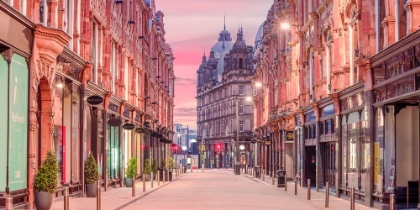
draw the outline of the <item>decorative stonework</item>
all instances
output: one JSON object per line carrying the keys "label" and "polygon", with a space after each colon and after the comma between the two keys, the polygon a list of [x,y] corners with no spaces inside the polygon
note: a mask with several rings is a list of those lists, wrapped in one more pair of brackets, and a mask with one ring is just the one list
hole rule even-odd
{"label": "decorative stonework", "polygon": [[[91,0],[90,3],[90,8],[92,12],[95,16],[97,18],[98,18],[101,23],[105,25],[107,23],[106,18],[106,0]],[[112,2],[111,2],[110,4],[116,4]]]}
{"label": "decorative stonework", "polygon": [[111,3],[111,12],[110,25],[113,37],[116,41],[116,42],[120,43],[122,40],[122,24],[123,20],[121,12],[120,6],[116,5],[115,3]]}

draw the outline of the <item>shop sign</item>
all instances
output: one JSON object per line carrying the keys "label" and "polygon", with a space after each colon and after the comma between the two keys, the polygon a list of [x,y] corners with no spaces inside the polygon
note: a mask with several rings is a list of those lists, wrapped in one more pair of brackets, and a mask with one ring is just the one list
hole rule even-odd
{"label": "shop sign", "polygon": [[10,191],[20,190],[27,188],[27,146],[28,130],[27,132],[28,124],[28,69],[24,58],[14,53],[12,60],[9,81],[9,155],[9,183]]}
{"label": "shop sign", "polygon": [[93,105],[97,105],[102,103],[103,102],[103,98],[101,96],[97,95],[91,95],[93,96],[89,96],[86,101],[87,101],[88,104]]}
{"label": "shop sign", "polygon": [[292,131],[286,131],[286,141],[294,141],[294,132]]}
{"label": "shop sign", "polygon": [[252,139],[251,142],[253,144],[255,144],[257,141],[258,140]]}
{"label": "shop sign", "polygon": [[122,121],[121,120],[117,118],[113,118],[113,119],[108,120],[108,124],[111,126],[116,127],[121,125],[122,123]]}
{"label": "shop sign", "polygon": [[122,126],[124,128],[122,129],[129,130],[133,130],[135,127],[135,125],[131,123],[127,123]]}

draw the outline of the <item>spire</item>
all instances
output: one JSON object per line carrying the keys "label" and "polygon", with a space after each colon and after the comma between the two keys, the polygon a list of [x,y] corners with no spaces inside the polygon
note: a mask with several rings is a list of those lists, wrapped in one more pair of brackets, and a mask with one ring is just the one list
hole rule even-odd
{"label": "spire", "polygon": [[225,18],[225,14],[224,17],[224,30],[226,30]]}
{"label": "spire", "polygon": [[205,63],[206,61],[206,57],[205,52],[202,57],[202,63]]}

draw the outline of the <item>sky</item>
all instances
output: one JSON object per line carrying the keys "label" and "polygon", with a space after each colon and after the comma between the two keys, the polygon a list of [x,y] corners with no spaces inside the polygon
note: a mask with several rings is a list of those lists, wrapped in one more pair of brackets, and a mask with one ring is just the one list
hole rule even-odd
{"label": "sky", "polygon": [[155,0],[156,10],[164,13],[165,40],[172,48],[175,59],[174,62],[174,70],[176,78],[175,83],[175,94],[174,123],[179,123],[185,126],[188,125],[190,130],[196,130],[197,126],[196,121],[196,80],[197,76],[196,72],[202,60],[203,52],[208,57],[211,47],[216,43],[220,33],[223,29],[224,19],[224,15],[226,18],[226,29],[229,31],[234,43],[236,40],[236,34],[242,23],[245,41],[247,45],[254,45],[255,37],[259,27],[265,20],[268,12],[274,0]]}

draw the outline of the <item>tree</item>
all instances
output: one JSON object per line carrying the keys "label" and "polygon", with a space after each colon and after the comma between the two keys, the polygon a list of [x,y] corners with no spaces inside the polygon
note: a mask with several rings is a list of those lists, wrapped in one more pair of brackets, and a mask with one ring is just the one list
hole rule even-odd
{"label": "tree", "polygon": [[58,170],[57,160],[54,154],[50,149],[47,153],[47,158],[43,161],[42,165],[37,173],[34,188],[39,192],[45,192],[54,193],[56,189],[57,186]]}

